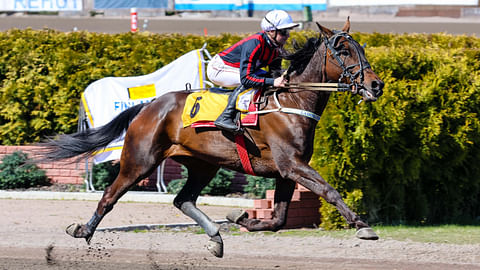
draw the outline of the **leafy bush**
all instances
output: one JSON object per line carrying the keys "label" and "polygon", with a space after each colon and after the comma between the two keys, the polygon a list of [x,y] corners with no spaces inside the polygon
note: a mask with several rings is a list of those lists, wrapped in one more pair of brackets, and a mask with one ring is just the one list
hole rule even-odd
{"label": "leafy bush", "polygon": [[255,197],[260,198],[265,198],[267,190],[271,190],[275,189],[275,179],[249,175],[246,175],[247,185],[244,186],[244,191],[247,193],[253,194]]}
{"label": "leafy bush", "polygon": [[176,179],[169,182],[167,186],[167,192],[173,194],[178,194],[183,187],[187,180],[185,179],[187,178],[183,178],[181,179]]}
{"label": "leafy bush", "polygon": [[48,179],[45,174],[45,171],[40,169],[35,165],[27,162],[28,158],[27,154],[20,151],[16,151],[10,155],[6,155],[2,158],[2,162],[0,165],[0,189],[4,189],[27,188],[42,185],[50,185]]}
{"label": "leafy bush", "polygon": [[[337,94],[333,95],[317,127],[315,141],[314,153],[311,163],[331,185],[347,198],[350,193],[358,189],[362,190],[361,209],[365,209],[370,223],[400,224],[405,223],[453,223],[473,221],[480,215],[480,167],[476,166],[480,160],[479,148],[480,142],[480,63],[479,38],[460,36],[454,37],[442,34],[430,35],[373,35],[360,35],[369,45],[366,52],[373,69],[385,82],[384,95],[376,102],[357,105],[358,98],[348,94]],[[323,204],[321,210],[326,227],[345,227],[344,220],[335,220],[328,204]],[[388,40],[377,47],[368,40],[381,38]]]}
{"label": "leafy bush", "polygon": [[110,162],[105,162],[94,165],[92,169],[92,177],[94,188],[97,190],[104,190],[104,189],[112,184],[116,178],[119,172],[120,166],[119,162],[115,162],[109,161]]}
{"label": "leafy bush", "polygon": [[[206,194],[211,195],[221,196],[226,195],[230,193],[230,187],[233,179],[235,175],[235,172],[222,168],[221,167],[215,176],[205,188],[201,192],[201,196]],[[188,177],[188,171],[185,166],[182,165],[182,173],[181,171],[182,178],[173,180],[168,183],[167,187],[167,191],[170,193],[177,194],[182,188],[186,182]]]}
{"label": "leafy bush", "polygon": [[241,36],[227,34],[216,37],[206,37],[193,35],[140,33],[106,34],[83,32],[64,33],[51,30],[20,30],[14,29],[0,33],[0,145],[20,145],[39,141],[47,135],[58,133],[71,133],[77,131],[78,109],[81,94],[90,83],[105,77],[135,76],[149,74],[166,65],[189,51],[201,48],[207,41],[209,52],[215,54],[241,38]]}
{"label": "leafy bush", "polygon": [[[373,69],[386,83],[384,94],[377,102],[357,104],[358,98],[346,93],[333,93],[316,130],[314,153],[310,164],[347,199],[357,190],[362,191],[358,209],[365,209],[369,222],[398,223],[423,221],[427,223],[464,222],[480,217],[480,167],[475,165],[480,162],[480,49],[480,38],[469,36],[455,36],[444,34],[379,34],[352,33],[353,37],[361,44],[367,43],[366,54]],[[109,76],[133,76],[151,73],[191,50],[199,48],[207,41],[210,53],[215,54],[245,36],[226,34],[209,37],[173,34],[103,34],[83,32],[62,33],[50,30],[39,31],[28,29],[0,32],[0,145],[15,145],[37,142],[46,135],[76,132],[80,94],[91,82]],[[304,41],[306,36],[319,35],[312,32],[292,32],[292,38]],[[324,220],[330,212],[323,203]],[[342,221],[335,225],[341,227],[345,225]]]}
{"label": "leafy bush", "polygon": [[235,172],[233,171],[222,168],[220,168],[216,175],[206,187],[202,190],[201,194],[215,195],[220,196],[226,195],[230,193],[230,188],[232,181],[235,176]]}

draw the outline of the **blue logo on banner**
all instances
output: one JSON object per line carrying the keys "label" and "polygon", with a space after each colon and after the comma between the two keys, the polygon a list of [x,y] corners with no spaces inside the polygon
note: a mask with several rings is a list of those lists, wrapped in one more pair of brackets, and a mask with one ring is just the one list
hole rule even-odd
{"label": "blue logo on banner", "polygon": [[125,8],[168,8],[168,0],[94,0],[94,9],[104,9]]}
{"label": "blue logo on banner", "polygon": [[14,3],[14,8],[15,10],[19,9],[42,10],[61,9],[66,9],[70,7],[74,9],[80,8],[77,5],[78,0],[15,0]]}

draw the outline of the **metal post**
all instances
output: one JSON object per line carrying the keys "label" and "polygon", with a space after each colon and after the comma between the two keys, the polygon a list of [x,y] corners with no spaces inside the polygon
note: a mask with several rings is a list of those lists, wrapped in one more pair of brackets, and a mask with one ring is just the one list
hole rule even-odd
{"label": "metal post", "polygon": [[[95,191],[95,189],[93,185],[93,166],[92,164],[92,169],[90,172],[89,167],[89,162],[87,157],[85,160],[85,175],[84,182],[86,186],[86,191]],[[80,101],[78,126],[77,131],[82,132],[80,131],[84,131],[88,129],[86,121],[86,113],[82,103]]]}
{"label": "metal post", "polygon": [[167,193],[167,189],[164,180],[164,172],[166,160],[163,160],[159,167],[157,167],[157,181],[156,186],[159,193]]}
{"label": "metal post", "polygon": [[304,21],[309,22],[313,21],[312,20],[312,15],[311,6],[309,5],[305,5],[304,8],[303,13],[304,17]]}

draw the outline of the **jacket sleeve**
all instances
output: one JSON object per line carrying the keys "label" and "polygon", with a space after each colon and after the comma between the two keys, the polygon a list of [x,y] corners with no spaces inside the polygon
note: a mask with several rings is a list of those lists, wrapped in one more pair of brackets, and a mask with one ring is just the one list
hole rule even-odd
{"label": "jacket sleeve", "polygon": [[255,74],[256,70],[257,62],[259,60],[262,53],[262,48],[259,40],[253,39],[245,43],[243,47],[242,47],[240,63],[240,79],[243,86],[247,88],[269,86],[273,85],[273,78],[266,78]]}

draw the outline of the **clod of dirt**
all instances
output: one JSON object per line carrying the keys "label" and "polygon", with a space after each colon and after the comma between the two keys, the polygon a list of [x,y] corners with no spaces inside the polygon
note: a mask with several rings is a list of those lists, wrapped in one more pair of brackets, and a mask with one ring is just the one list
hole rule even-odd
{"label": "clod of dirt", "polygon": [[55,259],[54,261],[53,254],[52,254],[54,247],[54,243],[50,244],[45,248],[46,254],[45,258],[48,265],[54,265],[55,263]]}

